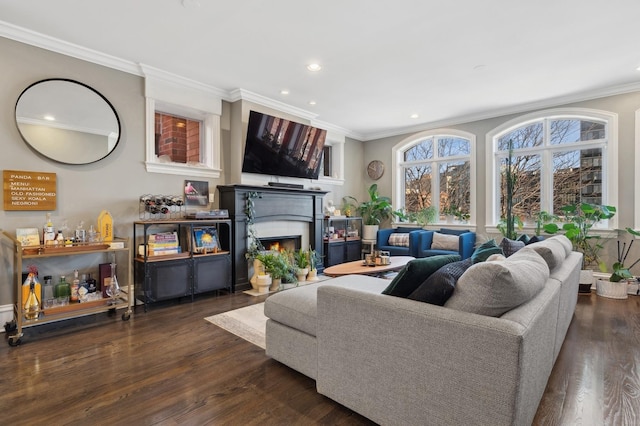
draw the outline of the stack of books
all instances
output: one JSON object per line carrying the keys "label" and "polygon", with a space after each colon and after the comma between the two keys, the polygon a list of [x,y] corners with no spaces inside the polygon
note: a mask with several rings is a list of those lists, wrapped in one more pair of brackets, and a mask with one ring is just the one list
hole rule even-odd
{"label": "stack of books", "polygon": [[149,235],[147,246],[147,256],[169,255],[181,253],[181,246],[180,248],[178,237],[176,232],[165,232]]}

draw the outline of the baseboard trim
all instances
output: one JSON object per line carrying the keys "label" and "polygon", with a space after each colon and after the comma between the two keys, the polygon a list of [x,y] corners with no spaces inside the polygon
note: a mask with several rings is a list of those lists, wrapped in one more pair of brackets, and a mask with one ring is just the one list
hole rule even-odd
{"label": "baseboard trim", "polygon": [[0,305],[0,325],[2,325],[2,327],[0,327],[0,332],[5,333],[4,324],[13,320],[14,320],[14,308],[12,304],[8,304],[10,305]]}

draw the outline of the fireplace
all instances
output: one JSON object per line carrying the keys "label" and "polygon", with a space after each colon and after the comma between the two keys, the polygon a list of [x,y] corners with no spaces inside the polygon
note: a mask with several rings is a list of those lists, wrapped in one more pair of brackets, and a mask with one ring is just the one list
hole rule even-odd
{"label": "fireplace", "polygon": [[300,235],[294,235],[292,236],[285,236],[275,237],[259,238],[259,239],[265,250],[277,251],[279,252],[283,250],[290,251],[298,251],[301,247],[301,239],[302,239]]}
{"label": "fireplace", "polygon": [[[272,238],[285,235],[301,235],[301,247],[311,247],[323,257],[322,231],[323,213],[323,197],[328,191],[300,189],[280,188],[269,186],[240,185],[223,185],[217,186],[220,196],[220,208],[228,210],[230,218],[233,224],[232,231],[232,249],[233,291],[252,288],[249,282],[249,266],[246,257],[248,241],[246,207],[247,197],[250,193],[254,193],[258,196],[253,198],[255,215],[254,220],[257,236],[261,238]],[[320,264],[319,273],[323,269]]]}

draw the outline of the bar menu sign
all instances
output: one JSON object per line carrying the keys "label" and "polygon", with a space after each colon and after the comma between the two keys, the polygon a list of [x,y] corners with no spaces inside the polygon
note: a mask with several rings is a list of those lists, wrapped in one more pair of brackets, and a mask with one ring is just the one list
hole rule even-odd
{"label": "bar menu sign", "polygon": [[3,170],[3,188],[4,210],[24,210],[47,211],[55,210],[57,205],[56,180],[56,174],[52,173],[25,171]]}

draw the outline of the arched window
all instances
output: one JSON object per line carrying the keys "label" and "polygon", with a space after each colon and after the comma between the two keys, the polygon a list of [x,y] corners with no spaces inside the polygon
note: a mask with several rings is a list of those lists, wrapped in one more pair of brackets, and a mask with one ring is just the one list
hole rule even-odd
{"label": "arched window", "polygon": [[[510,166],[515,179],[512,195],[512,214],[526,224],[534,224],[539,212],[559,213],[562,206],[583,203],[616,205],[617,174],[615,165],[617,160],[617,120],[615,114],[583,109],[556,109],[534,113],[511,121],[487,134],[487,226],[495,225],[506,216],[506,168]],[[612,222],[603,226],[614,226]]]}
{"label": "arched window", "polygon": [[394,168],[394,206],[402,206],[407,214],[419,214],[430,210],[436,222],[444,222],[446,217],[452,217],[461,222],[473,221],[475,210],[475,162],[475,138],[473,134],[447,129],[424,132],[406,139],[393,148]]}

